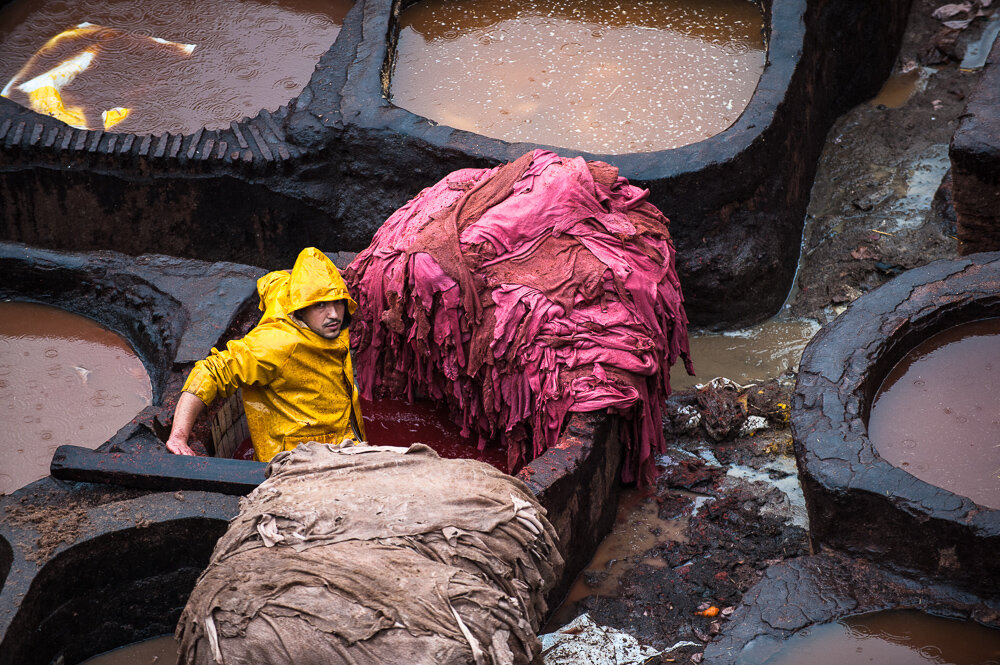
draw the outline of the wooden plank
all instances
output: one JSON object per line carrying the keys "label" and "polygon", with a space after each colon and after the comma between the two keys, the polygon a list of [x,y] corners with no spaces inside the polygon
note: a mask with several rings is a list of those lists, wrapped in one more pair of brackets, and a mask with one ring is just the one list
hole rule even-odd
{"label": "wooden plank", "polygon": [[212,154],[213,149],[215,144],[215,140],[210,138],[206,142],[202,149],[201,156],[201,161],[207,160]]}
{"label": "wooden plank", "polygon": [[138,154],[141,156],[147,156],[149,151],[152,140],[152,135],[146,135],[142,140],[139,147]]}
{"label": "wooden plank", "polygon": [[0,141],[6,136],[12,125],[12,121],[10,119],[6,119],[0,126]]}
{"label": "wooden plank", "polygon": [[55,451],[50,467],[51,475],[57,479],[109,484],[146,489],[172,491],[183,490],[206,491],[237,495],[246,495],[264,480],[265,463],[210,457],[194,457],[148,451],[135,453],[105,453],[78,446],[62,445]]}
{"label": "wooden plank", "polygon": [[118,140],[118,135],[112,134],[109,138],[105,151],[109,154],[113,154]]}
{"label": "wooden plank", "polygon": [[291,156],[287,148],[282,144],[276,146],[279,157],[283,160],[290,160]]}
{"label": "wooden plank", "polygon": [[222,159],[224,158],[227,152],[228,148],[228,142],[220,140],[217,147],[217,158]]}
{"label": "wooden plank", "polygon": [[43,146],[47,148],[51,148],[54,144],[60,129],[59,127],[52,127],[47,134],[44,143],[43,141]]}
{"label": "wooden plank", "polygon": [[73,149],[76,151],[82,150],[86,143],[87,135],[88,135],[86,130],[76,130],[77,134],[76,139],[73,145]]}
{"label": "wooden plank", "polygon": [[60,150],[64,151],[68,149],[73,138],[73,134],[74,130],[69,127],[65,127],[60,130],[63,131],[63,137],[62,141],[60,145]]}
{"label": "wooden plank", "polygon": [[248,130],[256,143],[261,154],[266,161],[273,161],[273,156],[270,150],[258,129],[252,124],[248,124]]}
{"label": "wooden plank", "polygon": [[119,152],[123,154],[128,153],[131,149],[134,143],[135,139],[135,135],[131,134],[127,134],[124,139],[120,148]]}

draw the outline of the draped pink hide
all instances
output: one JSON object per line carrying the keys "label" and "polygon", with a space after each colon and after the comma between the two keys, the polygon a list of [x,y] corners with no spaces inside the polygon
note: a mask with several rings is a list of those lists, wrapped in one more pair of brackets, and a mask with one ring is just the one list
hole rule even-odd
{"label": "draped pink hide", "polygon": [[510,473],[555,444],[568,413],[609,409],[629,417],[622,437],[627,451],[623,479],[648,481],[656,476],[652,455],[664,448],[660,408],[669,392],[669,367],[680,357],[691,372],[683,299],[665,216],[647,201],[648,191],[631,185],[609,164],[560,157],[550,151],[536,150],[495,169],[460,169],[416,196],[387,220],[368,247],[344,272],[359,306],[351,327],[356,371],[362,394],[446,400],[464,431],[478,433],[481,446],[495,437],[507,448]]}

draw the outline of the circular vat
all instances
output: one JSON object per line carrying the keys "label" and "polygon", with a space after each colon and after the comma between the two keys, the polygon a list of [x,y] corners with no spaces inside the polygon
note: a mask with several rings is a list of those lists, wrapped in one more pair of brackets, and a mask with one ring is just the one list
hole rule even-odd
{"label": "circular vat", "polygon": [[17,602],[13,617],[0,633],[0,664],[47,665],[54,662],[78,663],[92,656],[124,645],[173,632],[178,617],[197,578],[207,563],[216,540],[224,533],[227,523],[224,519],[188,517],[150,523],[143,527],[107,531],[67,548],[45,563],[32,580],[26,594]]}
{"label": "circular vat", "polygon": [[0,294],[4,322],[0,330],[0,390],[5,417],[11,417],[12,429],[4,444],[7,462],[0,478],[0,493],[9,493],[48,474],[53,451],[64,443],[97,449],[146,409],[160,402],[170,376],[170,369],[186,322],[177,302],[137,274],[122,257],[74,255],[32,250],[16,245],[1,245],[0,268],[5,277]]}
{"label": "circular vat", "polygon": [[[996,477],[1000,471],[992,436],[974,444],[968,429],[972,419],[990,431],[1000,414],[985,412],[996,407],[991,396],[966,392],[990,374],[988,354],[996,352],[964,348],[965,357],[950,360],[937,380],[917,363],[917,375],[905,373],[915,365],[913,355],[948,337],[975,340],[962,332],[991,326],[989,319],[1000,316],[1000,253],[984,253],[956,261],[940,261],[909,271],[854,302],[842,315],[814,338],[802,355],[791,420],[797,460],[809,515],[814,548],[841,550],[886,565],[948,581],[987,596],[1000,592],[1000,562],[994,554],[1000,546],[1000,512],[995,505]],[[921,419],[941,435],[923,446],[903,429]],[[892,410],[892,392],[879,390],[899,381],[904,376],[911,394],[904,394],[903,415]],[[941,381],[956,379],[965,396],[945,398]],[[877,398],[889,408],[888,433],[880,415],[871,409]],[[933,382],[935,411],[921,406],[927,384]]]}
{"label": "circular vat", "polygon": [[1000,631],[974,622],[947,618],[915,610],[900,610],[896,609],[847,616],[832,622],[812,625],[788,637],[772,656],[764,661],[764,665],[796,665],[805,661],[818,665],[837,665],[847,662],[878,662],[899,665],[924,665],[931,663],[942,665],[1000,665]]}
{"label": "circular vat", "polygon": [[464,0],[420,0],[400,12],[389,90],[391,103],[438,123],[505,141],[559,146],[600,154],[621,154],[664,150],[701,141],[726,129],[741,115],[753,94],[765,63],[764,19],[760,6],[747,0],[716,0],[708,4],[677,0],[630,0],[612,5],[591,0],[548,0],[544,2]]}
{"label": "circular vat", "polygon": [[225,0],[205,3],[189,0],[164,5],[154,0],[67,3],[12,0],[0,12],[0,76],[3,97],[81,130],[111,130],[131,134],[193,134],[201,129],[218,130],[264,109],[275,111],[298,94],[310,78],[320,56],[334,43],[352,0],[283,0],[276,2]]}
{"label": "circular vat", "polygon": [[149,378],[143,362],[125,339],[91,319],[50,306],[24,302],[0,301],[0,411],[7,426],[1,449],[5,462],[0,477],[0,494],[8,494],[29,483],[49,475],[49,463],[59,445],[77,445],[93,449],[104,443],[152,402],[152,391]]}

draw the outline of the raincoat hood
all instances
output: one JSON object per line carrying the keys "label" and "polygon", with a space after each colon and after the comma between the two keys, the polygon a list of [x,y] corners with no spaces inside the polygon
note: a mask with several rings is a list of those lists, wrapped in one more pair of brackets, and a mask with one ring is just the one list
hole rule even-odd
{"label": "raincoat hood", "polygon": [[318,302],[341,300],[346,300],[348,313],[353,315],[358,305],[348,292],[347,287],[336,266],[327,256],[315,247],[307,247],[301,251],[297,258],[290,275],[284,271],[271,272],[258,280],[258,290],[261,299],[260,308],[265,311],[272,309],[275,305],[287,315],[292,315],[297,311]]}

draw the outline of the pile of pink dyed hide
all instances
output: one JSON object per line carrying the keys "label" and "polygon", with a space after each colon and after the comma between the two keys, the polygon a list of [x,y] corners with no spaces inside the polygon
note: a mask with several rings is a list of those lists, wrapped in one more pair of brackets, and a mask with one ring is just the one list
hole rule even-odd
{"label": "pile of pink dyed hide", "polygon": [[352,324],[352,345],[361,393],[446,400],[465,431],[478,433],[482,444],[496,436],[507,448],[510,473],[555,443],[567,413],[609,409],[632,416],[630,430],[623,433],[627,451],[623,480],[654,478],[653,454],[662,448],[661,406],[669,391],[669,368],[680,356],[691,371],[682,293],[674,267],[674,252],[664,215],[646,200],[648,191],[631,185],[609,164],[562,158],[549,151],[537,150],[499,168],[458,170],[414,198],[386,220],[369,247],[346,269],[346,280],[360,305]]}

